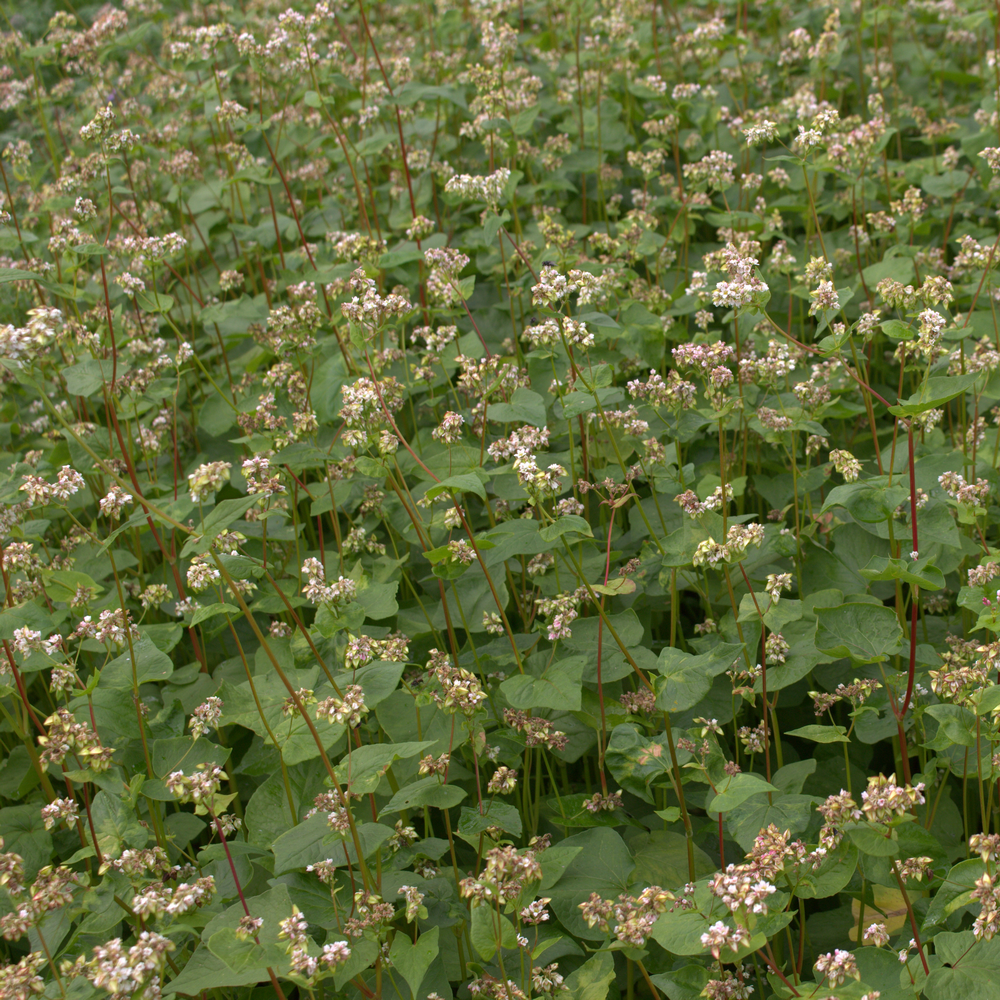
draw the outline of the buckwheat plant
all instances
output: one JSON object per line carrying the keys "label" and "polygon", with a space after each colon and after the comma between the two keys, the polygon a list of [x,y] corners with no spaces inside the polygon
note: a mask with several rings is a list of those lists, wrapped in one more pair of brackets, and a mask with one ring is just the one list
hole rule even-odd
{"label": "buckwheat plant", "polygon": [[466,4],[118,0],[89,6],[7,4],[0,43],[0,998],[335,996],[347,1000],[483,998],[994,998],[1000,750],[1000,441],[998,9],[982,0],[894,4],[659,4],[641,0],[481,0]]}

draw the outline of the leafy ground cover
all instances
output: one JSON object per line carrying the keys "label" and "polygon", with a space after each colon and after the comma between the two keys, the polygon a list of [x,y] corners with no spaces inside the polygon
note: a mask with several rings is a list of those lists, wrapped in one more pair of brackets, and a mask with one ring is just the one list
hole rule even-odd
{"label": "leafy ground cover", "polygon": [[913,0],[905,4],[550,2],[239,4],[125,0],[124,6],[5,5],[0,43],[0,647],[0,997],[398,998],[403,1000],[791,998],[989,1000],[1000,998],[1000,578],[1000,338],[995,287],[1000,156],[998,10],[977,0]]}

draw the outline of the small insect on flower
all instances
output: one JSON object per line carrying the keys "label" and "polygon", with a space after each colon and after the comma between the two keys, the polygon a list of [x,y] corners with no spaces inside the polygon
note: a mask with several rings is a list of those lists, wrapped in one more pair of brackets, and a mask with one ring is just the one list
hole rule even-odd
{"label": "small insect on flower", "polygon": [[246,940],[252,937],[256,937],[264,923],[264,919],[262,918],[245,915],[240,919],[235,932],[237,939],[242,940]]}

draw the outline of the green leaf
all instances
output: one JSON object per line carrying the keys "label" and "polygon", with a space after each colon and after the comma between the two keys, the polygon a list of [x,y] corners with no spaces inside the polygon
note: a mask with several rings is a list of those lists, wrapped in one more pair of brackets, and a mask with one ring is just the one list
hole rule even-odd
{"label": "green leaf", "polygon": [[0,283],[5,283],[20,280],[38,280],[39,276],[35,272],[14,268],[5,267],[0,269]]}
{"label": "green leaf", "polygon": [[893,513],[896,507],[908,497],[909,491],[907,487],[897,486],[890,488],[874,485],[870,481],[845,484],[832,488],[821,510],[821,514],[837,506],[845,507],[856,520],[866,523],[877,523],[886,521]]}
{"label": "green leaf", "polygon": [[963,170],[948,170],[938,174],[925,174],[920,181],[920,186],[930,194],[943,199],[948,199],[952,198],[965,188],[969,182],[970,174]]}
{"label": "green leaf", "polygon": [[708,692],[715,677],[729,669],[740,656],[744,648],[742,643],[727,643],[721,641],[708,652],[696,655],[671,647],[663,648],[656,665],[661,675],[653,679],[657,707],[668,712],[683,711],[695,705]]}
{"label": "green leaf", "polygon": [[459,493],[472,493],[486,501],[486,493],[484,485],[481,479],[472,473],[451,476],[429,488],[426,493],[427,499],[433,499],[446,492]]}
{"label": "green leaf", "polygon": [[181,551],[181,556],[186,557],[199,553],[207,552],[213,540],[235,521],[243,517],[249,509],[260,502],[260,498],[254,494],[242,497],[224,500],[216,504],[206,515],[200,525],[185,543]]}
{"label": "green leaf", "polygon": [[585,663],[581,657],[570,657],[550,664],[541,675],[536,677],[528,674],[515,674],[501,682],[500,689],[512,707],[517,709],[547,708],[578,711],[581,706],[581,678]]}
{"label": "green leaf", "polygon": [[935,704],[926,706],[925,712],[938,723],[938,729],[933,738],[925,742],[925,746],[940,752],[945,751],[952,746],[974,747],[977,741],[975,716],[966,708],[952,704]]}
{"label": "green leaf", "polygon": [[901,558],[897,559],[884,556],[873,556],[867,565],[859,571],[862,577],[871,581],[886,580],[899,580],[926,590],[942,589],[945,584],[944,574],[933,564],[933,560],[925,557],[916,561],[911,561]]}
{"label": "green leaf", "polygon": [[[811,796],[786,793],[780,796],[772,793],[772,802],[768,802],[766,797],[751,797],[727,813],[726,824],[735,840],[745,851],[749,851],[760,831],[772,823],[782,830],[788,829],[794,834],[804,833],[815,816],[815,799]],[[779,784],[775,774],[774,783]]]}
{"label": "green leaf", "polygon": [[675,970],[651,976],[652,983],[663,991],[670,1000],[701,1000],[704,994],[704,990],[709,978],[709,972],[705,967],[698,965],[687,965]]}
{"label": "green leaf", "polygon": [[605,899],[616,899],[618,895],[627,891],[630,877],[634,867],[634,862],[621,836],[614,830],[604,827],[597,827],[566,838],[559,846],[564,848],[575,847],[584,849],[569,864],[561,878],[549,892],[552,900],[552,908],[565,928],[576,937],[588,941],[603,940],[604,932],[596,928],[589,928],[580,914],[579,905],[595,892]]}
{"label": "green leaf", "polygon": [[89,575],[72,570],[43,570],[42,575],[48,597],[53,600],[68,602],[74,598],[79,587],[93,589],[96,594],[104,593],[104,588],[95,582]]}
{"label": "green leaf", "polygon": [[25,796],[33,787],[39,783],[39,777],[24,746],[15,746],[5,756],[3,763],[0,767],[0,795],[16,801],[23,800]]}
{"label": "green leaf", "polygon": [[941,925],[954,913],[963,907],[973,902],[972,895],[976,881],[982,877],[984,870],[983,862],[977,858],[962,861],[953,866],[941,883],[932,899],[923,922],[923,932],[932,932]]}
{"label": "green leaf", "polygon": [[512,392],[510,403],[492,403],[487,405],[487,416],[489,420],[507,423],[511,422],[526,423],[536,427],[546,427],[546,408],[545,401],[541,395],[525,387],[519,387]]}
{"label": "green leaf", "polygon": [[568,992],[565,993],[566,1000],[606,1000],[611,995],[610,986],[615,977],[614,961],[610,952],[602,950],[596,953],[568,977],[565,984]]}
{"label": "green leaf", "polygon": [[[224,702],[222,722],[226,726],[235,723],[253,731],[262,738],[265,746],[272,746],[270,733],[274,734],[286,766],[319,757],[320,749],[305,722],[296,716],[287,716],[282,708],[289,695],[284,684],[270,665],[270,661],[260,649],[260,663],[255,678],[256,698],[248,683],[234,684],[224,679],[216,693]],[[281,663],[282,657],[287,660],[282,666],[293,689],[315,689],[320,670],[315,667],[299,670],[293,668],[290,652],[286,654],[275,640],[271,640],[272,650]],[[317,731],[324,749],[329,750],[343,738],[344,726],[325,722],[317,722]],[[264,719],[258,709],[258,698],[263,712]],[[354,753],[361,754],[361,748]]]}
{"label": "green leaf", "polygon": [[593,538],[593,532],[589,523],[584,518],[577,515],[568,514],[560,517],[552,523],[541,528],[539,534],[543,541],[554,542],[564,534],[575,534]]}
{"label": "green leaf", "polygon": [[153,772],[158,778],[162,778],[174,771],[181,770],[189,774],[195,771],[200,763],[223,765],[229,757],[231,752],[230,748],[217,745],[202,736],[195,740],[188,736],[153,740],[151,748],[151,761]]}
{"label": "green leaf", "polygon": [[907,248],[898,246],[888,248],[882,260],[863,269],[863,277],[867,287],[874,288],[882,278],[891,278],[905,285],[914,278],[915,272],[913,261],[908,257],[899,255],[898,251]]}
{"label": "green leaf", "polygon": [[133,657],[134,655],[135,680],[138,684],[169,679],[174,670],[173,663],[170,657],[158,649],[148,637],[143,636],[137,641],[133,641],[131,652],[127,647],[124,652],[107,664],[101,672],[99,684],[103,688],[133,688]]}
{"label": "green leaf", "polygon": [[409,809],[430,806],[442,809],[447,809],[457,805],[466,797],[466,791],[456,784],[442,784],[437,775],[430,775],[426,777],[410,783],[396,792],[380,813],[381,817]]}
{"label": "green leaf", "polygon": [[213,955],[237,974],[266,967],[282,959],[279,946],[272,942],[269,947],[262,946],[251,938],[241,940],[233,927],[225,927],[215,932],[207,941],[207,946]]}
{"label": "green leaf", "polygon": [[704,905],[706,913],[710,907],[711,897],[704,882],[698,882],[694,895],[694,900],[699,909],[685,910],[677,909],[663,913],[653,925],[651,936],[658,944],[673,955],[683,956],[704,954],[701,937],[715,921],[708,918],[700,909]]}
{"label": "green leaf", "polygon": [[610,329],[621,329],[621,325],[613,318],[602,312],[588,312],[578,314],[576,318],[578,321],[586,323],[587,325]]}
{"label": "green leaf", "polygon": [[424,254],[414,245],[407,247],[403,247],[392,250],[382,254],[378,261],[378,267],[384,270],[393,267],[421,260]]}
{"label": "green leaf", "polygon": [[860,663],[878,662],[897,652],[901,648],[903,639],[902,629],[893,610],[880,604],[876,605],[864,603],[846,603],[835,607],[816,609],[817,622],[815,644],[820,651],[836,657],[849,657]]}
{"label": "green leaf", "polygon": [[569,420],[596,409],[599,402],[592,393],[577,390],[568,393],[562,397],[559,403],[563,418]]}
{"label": "green leaf", "polygon": [[858,824],[847,829],[848,836],[862,854],[874,857],[896,857],[900,852],[898,837],[894,831],[884,828],[880,829],[872,824]]}
{"label": "green leaf", "polygon": [[[74,395],[87,396],[95,392],[111,380],[113,368],[111,360],[89,359],[63,369],[62,373],[68,392]],[[118,376],[125,374],[126,368],[119,364]]]}
{"label": "green leaf", "polygon": [[168,312],[173,307],[175,299],[171,296],[162,292],[139,292],[136,296],[136,303],[144,312],[153,313],[163,313]]}
{"label": "green leaf", "polygon": [[396,101],[403,106],[408,106],[420,101],[446,100],[463,109],[467,109],[468,105],[462,88],[430,85],[411,80],[396,91]]}
{"label": "green leaf", "polygon": [[111,256],[111,249],[103,244],[91,243],[85,244],[78,244],[70,247],[71,251],[76,254],[82,256]]}
{"label": "green leaf", "polygon": [[345,607],[336,609],[329,605],[323,605],[317,611],[314,621],[315,628],[325,638],[331,638],[338,632],[344,630],[356,630],[360,628],[365,619],[365,609],[359,602],[353,601]]}
{"label": "green leaf", "polygon": [[590,586],[595,593],[610,596],[622,596],[634,593],[636,590],[636,584],[631,578],[625,577],[612,578],[608,584],[592,583]]}
{"label": "green leaf", "polygon": [[351,791],[360,794],[366,794],[375,790],[382,776],[396,759],[406,759],[423,753],[433,746],[432,740],[420,742],[402,742],[382,744],[367,744],[352,750],[350,756],[336,766],[335,770],[340,781],[349,781]]}
{"label": "green leaf", "polygon": [[[170,992],[184,995],[199,996],[202,989],[215,989],[239,986],[254,986],[267,979],[268,974],[265,967],[256,965],[243,967],[238,970],[213,953],[207,942],[198,946],[193,954],[184,965],[179,974],[170,983]],[[222,944],[221,938],[218,944]]]}
{"label": "green leaf", "polygon": [[92,803],[91,812],[97,838],[97,843],[103,855],[107,857],[119,857],[125,848],[141,848],[145,846],[150,835],[145,826],[141,824],[131,804],[119,797],[114,797],[102,790],[95,797]]}
{"label": "green leaf", "polygon": [[218,616],[232,614],[239,615],[242,613],[240,607],[226,603],[218,603],[206,606],[197,609],[192,616],[191,622],[192,626],[200,624],[205,621]]}
{"label": "green leaf", "polygon": [[770,792],[781,792],[779,789],[754,772],[743,772],[733,776],[719,792],[706,801],[705,807],[708,812],[723,813],[731,810],[754,795]]}
{"label": "green leaf", "polygon": [[658,779],[664,778],[670,771],[670,757],[664,734],[648,735],[632,722],[625,722],[614,727],[606,750],[606,765],[622,788],[652,803],[653,799],[649,786]]}
{"label": "green leaf", "polygon": [[[235,931],[244,913],[243,904],[238,902],[212,918],[202,931],[202,943],[169,985],[169,992],[197,996],[204,989],[219,989],[237,986],[250,986],[270,980],[264,965],[247,965],[236,971],[221,958],[214,954],[209,944],[216,933],[225,929]],[[246,904],[252,916],[264,920],[258,937],[265,950],[260,957],[273,958],[272,966],[279,975],[287,973],[288,963],[283,944],[278,938],[280,921],[291,915],[292,905],[286,885],[280,884],[263,892],[247,896]],[[225,935],[215,941],[219,950],[230,939]]]}
{"label": "green leaf", "polygon": [[564,843],[554,845],[543,852],[540,859],[542,867],[543,876],[538,889],[539,893],[545,893],[557,883],[575,857],[584,849],[580,846],[568,846]]}
{"label": "green leaf", "polygon": [[0,809],[0,834],[4,841],[4,850],[18,854],[23,858],[26,876],[30,882],[40,868],[48,864],[51,856],[53,843],[51,834],[45,828],[38,803],[23,805],[14,805]]}
{"label": "green leaf", "polygon": [[478,807],[463,807],[457,829],[458,835],[478,849],[480,834],[491,826],[497,826],[516,837],[520,836],[522,831],[522,822],[520,813],[517,808],[497,798],[484,803],[484,813],[480,813]]}
{"label": "green leaf", "polygon": [[16,607],[0,611],[0,639],[13,640],[15,630],[27,627],[37,631],[47,630],[51,632],[54,627],[53,619],[36,604],[29,602]]}
{"label": "green leaf", "polygon": [[518,112],[510,119],[511,128],[515,135],[523,136],[529,133],[534,125],[536,119],[541,110],[541,104],[535,104]]}
{"label": "green leaf", "polygon": [[817,761],[813,758],[807,758],[787,764],[775,771],[772,776],[773,784],[787,795],[797,794],[801,793],[806,779],[816,771]]}
{"label": "green leaf", "polygon": [[811,724],[792,730],[786,730],[785,735],[798,737],[810,740],[817,743],[850,742],[846,734],[846,728],[838,725],[830,726]]}
{"label": "green leaf", "polygon": [[488,212],[483,228],[483,233],[485,244],[490,245],[495,240],[500,229],[511,218],[508,211],[504,210],[500,215],[492,212]]}
{"label": "green leaf", "polygon": [[374,661],[357,670],[344,673],[334,677],[341,689],[350,684],[359,684],[363,689],[365,704],[370,708],[374,708],[387,698],[396,690],[406,664],[400,662]]}
{"label": "green leaf", "polygon": [[375,620],[382,620],[394,616],[398,611],[399,607],[395,596],[400,582],[382,583],[371,581],[368,585],[358,590],[355,603],[364,610],[366,619]]}
{"label": "green leaf", "polygon": [[914,338],[916,332],[911,324],[895,319],[887,319],[881,321],[880,325],[883,332],[892,339],[899,340],[909,340]]}
{"label": "green leaf", "polygon": [[579,374],[580,380],[589,391],[593,392],[602,388],[611,387],[613,380],[613,371],[610,365],[601,363],[590,367],[579,368]]}
{"label": "green leaf", "polygon": [[500,946],[510,949],[517,946],[516,932],[512,923],[508,918],[497,913],[493,907],[485,902],[480,902],[472,908],[470,927],[470,935],[473,946],[484,961],[491,962]]}
{"label": "green leaf", "polygon": [[819,869],[805,871],[801,880],[795,886],[795,895],[804,899],[819,898],[827,898],[841,891],[854,876],[857,870],[859,854],[858,848],[850,841],[845,839],[837,848],[828,853]]}
{"label": "green leaf", "polygon": [[[671,888],[682,886],[689,881],[688,846],[686,838],[683,833],[665,830],[655,830],[630,838],[629,845],[636,864],[633,880],[633,884],[644,883],[653,884]],[[704,877],[716,871],[716,866],[708,854],[695,845],[693,849],[696,878]]]}
{"label": "green leaf", "polygon": [[404,930],[397,930],[390,950],[389,957],[392,965],[400,974],[410,988],[412,1000],[419,1000],[418,995],[420,986],[429,967],[439,953],[439,941],[440,927],[434,926],[422,934],[416,943],[412,943]]}
{"label": "green leaf", "polygon": [[274,871],[276,875],[297,868],[302,868],[315,863],[327,856],[324,852],[325,845],[339,842],[344,838],[330,829],[325,813],[318,813],[281,834],[273,843]]}
{"label": "green leaf", "polygon": [[[357,824],[356,828],[361,849],[361,858],[372,859],[382,846],[393,834],[393,828],[384,824],[369,822]],[[344,842],[346,850],[345,862],[356,866],[359,862],[358,853],[352,837],[348,835]]]}
{"label": "green leaf", "polygon": [[352,941],[351,946],[351,957],[336,973],[334,977],[334,984],[337,990],[343,990],[346,984],[372,965],[379,953],[379,947],[376,941],[365,939]]}
{"label": "green leaf", "polygon": [[[763,619],[765,624],[771,631],[782,632],[786,626],[801,619],[803,614],[803,605],[801,601],[794,599],[784,598],[763,612]],[[751,621],[759,621],[758,604],[754,602],[754,595],[747,593],[741,600],[738,620],[742,622]]]}
{"label": "green leaf", "polygon": [[945,403],[963,394],[974,386],[977,380],[983,376],[983,372],[972,372],[964,375],[948,376],[932,376],[924,380],[917,392],[894,406],[889,407],[889,412],[899,416],[913,416],[941,406]]}
{"label": "green leaf", "polygon": [[971,930],[958,933],[939,932],[934,939],[935,951],[945,965],[933,970],[923,986],[923,994],[926,1000],[1000,1000],[1000,939],[976,942]]}
{"label": "green leaf", "polygon": [[[237,300],[219,303],[205,307],[199,312],[199,319],[204,326],[217,325],[220,333],[225,334],[245,333],[251,323],[261,323],[267,320],[269,313],[266,297],[262,294],[253,298],[246,295]],[[264,178],[255,181],[255,183],[270,183]],[[273,183],[279,183],[278,179],[274,178]]]}
{"label": "green leaf", "polygon": [[1000,705],[1000,685],[993,684],[987,687],[981,691],[977,702],[974,707],[976,715],[983,715],[991,712]]}

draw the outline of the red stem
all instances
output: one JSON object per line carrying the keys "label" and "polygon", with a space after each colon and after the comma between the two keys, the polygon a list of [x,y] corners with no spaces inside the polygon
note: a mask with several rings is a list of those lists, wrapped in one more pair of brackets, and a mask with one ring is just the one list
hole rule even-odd
{"label": "red stem", "polygon": [[[228,861],[240,901],[247,917],[251,916],[242,890],[240,881],[219,820],[214,811],[210,813],[214,822]],[[280,1000],[286,1000],[286,997],[279,984],[276,976],[271,966],[266,968],[273,987]],[[254,934],[254,941],[260,946],[258,935]]]}

